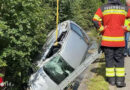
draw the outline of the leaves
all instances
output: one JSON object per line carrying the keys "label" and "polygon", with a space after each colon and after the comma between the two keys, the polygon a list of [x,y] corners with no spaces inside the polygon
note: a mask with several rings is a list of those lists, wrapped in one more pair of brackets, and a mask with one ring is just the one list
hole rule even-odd
{"label": "leaves", "polygon": [[0,3],[0,12],[1,16],[0,21],[0,44],[1,42],[0,49],[0,67],[6,66],[6,70],[5,77],[6,80],[11,82],[15,85],[14,89],[16,89],[20,90],[20,86],[22,90],[23,90],[22,84],[28,81],[28,71],[31,66],[32,68],[32,63],[34,58],[41,48],[41,47],[45,41],[45,38],[48,31],[47,25],[51,24],[49,23],[53,21],[54,21],[53,10],[54,9],[50,7],[49,4],[42,4],[44,3],[40,0],[1,0]]}
{"label": "leaves", "polygon": [[[22,84],[28,82],[29,75],[28,74],[30,68],[32,67],[37,68],[31,63],[33,63],[35,58],[39,53],[41,50],[42,45],[43,45],[46,40],[47,34],[50,30],[55,28],[56,24],[56,0],[0,0],[0,67],[6,67],[5,77],[4,77],[7,81],[11,82],[16,86],[12,87],[12,90],[24,90]],[[94,27],[91,21],[94,14],[96,10],[102,3],[100,0],[60,0],[60,6],[59,10],[60,14],[59,18],[60,22],[61,22],[68,19],[75,21],[77,23],[86,30],[90,30],[94,29]]]}

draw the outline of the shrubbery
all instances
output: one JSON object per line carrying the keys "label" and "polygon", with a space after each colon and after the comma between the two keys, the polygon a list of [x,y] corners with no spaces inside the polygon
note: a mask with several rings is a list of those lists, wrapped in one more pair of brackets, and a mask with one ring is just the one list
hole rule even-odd
{"label": "shrubbery", "polygon": [[[56,0],[0,0],[0,66],[3,71],[4,70],[5,74],[4,76],[5,80],[10,82],[14,84],[15,86],[9,89],[12,90],[24,90],[23,87],[23,83],[27,83],[29,77],[28,72],[30,67],[32,67],[32,63],[34,59],[40,51],[42,46],[44,43],[46,39],[47,33],[53,28],[55,28],[56,8]],[[59,0],[60,2],[60,10],[59,8],[60,14],[60,19],[59,17],[60,22],[64,21],[65,20],[70,19],[76,22],[82,27],[86,30],[90,30],[94,29],[93,25],[91,21],[95,11],[102,3],[101,1],[107,1],[101,0]],[[1,77],[3,75],[1,74],[0,74]],[[3,70],[2,68],[3,66],[4,68]]]}

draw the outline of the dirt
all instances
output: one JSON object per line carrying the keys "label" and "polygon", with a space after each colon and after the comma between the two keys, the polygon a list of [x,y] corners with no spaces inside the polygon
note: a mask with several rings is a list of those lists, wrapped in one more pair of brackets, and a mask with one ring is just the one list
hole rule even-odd
{"label": "dirt", "polygon": [[87,90],[87,81],[88,83],[90,79],[93,78],[95,73],[94,73],[90,71],[94,68],[97,68],[98,67],[98,63],[92,63],[82,74],[82,78],[83,78],[80,83],[78,90]]}

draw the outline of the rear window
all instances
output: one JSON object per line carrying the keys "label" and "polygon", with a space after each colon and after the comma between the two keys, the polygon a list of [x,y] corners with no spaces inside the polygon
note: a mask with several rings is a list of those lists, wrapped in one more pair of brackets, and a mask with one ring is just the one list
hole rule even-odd
{"label": "rear window", "polygon": [[79,36],[83,37],[83,35],[80,28],[76,26],[76,25],[71,23],[71,29],[76,32]]}
{"label": "rear window", "polygon": [[45,64],[43,68],[46,73],[55,83],[60,84],[68,75],[69,77],[69,73],[70,74],[75,70],[67,63],[66,63],[64,59],[58,54],[59,55],[54,56],[50,61]]}

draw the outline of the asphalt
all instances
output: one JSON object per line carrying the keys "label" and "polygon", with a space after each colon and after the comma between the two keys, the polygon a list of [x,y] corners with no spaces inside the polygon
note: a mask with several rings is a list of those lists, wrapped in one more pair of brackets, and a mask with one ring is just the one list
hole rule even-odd
{"label": "asphalt", "polygon": [[125,79],[126,77],[125,81],[126,83],[126,87],[120,88],[115,87],[117,86],[109,86],[109,90],[130,90],[130,57],[126,57],[125,60],[125,66],[126,74]]}

